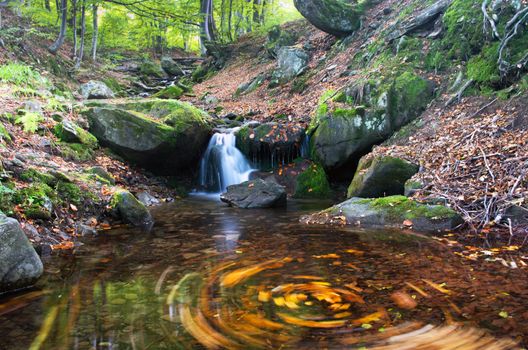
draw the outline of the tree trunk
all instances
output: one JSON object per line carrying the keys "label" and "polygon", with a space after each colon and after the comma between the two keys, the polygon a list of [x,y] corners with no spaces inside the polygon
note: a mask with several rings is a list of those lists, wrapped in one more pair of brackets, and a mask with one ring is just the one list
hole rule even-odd
{"label": "tree trunk", "polygon": [[73,9],[72,10],[73,14],[72,19],[73,41],[72,57],[75,61],[76,58],[78,46],[77,35],[77,0],[72,0],[72,5]]}
{"label": "tree trunk", "polygon": [[91,53],[92,59],[95,63],[97,57],[98,37],[99,30],[98,23],[98,6],[94,4],[93,6],[92,4],[93,14],[93,26],[92,45],[92,49]]}
{"label": "tree trunk", "polygon": [[45,8],[49,13],[51,10],[50,0],[44,0],[44,4]]}
{"label": "tree trunk", "polygon": [[77,61],[75,67],[75,69],[79,69],[81,65],[83,59],[84,53],[85,44],[86,24],[86,0],[82,0],[81,15],[81,36],[80,47],[79,52],[77,56]]}
{"label": "tree trunk", "polygon": [[201,0],[201,7],[200,11],[202,16],[201,29],[201,38],[203,46],[209,50],[209,45],[216,40],[216,29],[214,21],[213,10],[213,0]]}
{"label": "tree trunk", "polygon": [[61,0],[61,26],[59,35],[55,43],[53,44],[48,48],[51,53],[56,54],[60,48],[61,48],[64,43],[65,38],[66,34],[67,22],[67,0]]}

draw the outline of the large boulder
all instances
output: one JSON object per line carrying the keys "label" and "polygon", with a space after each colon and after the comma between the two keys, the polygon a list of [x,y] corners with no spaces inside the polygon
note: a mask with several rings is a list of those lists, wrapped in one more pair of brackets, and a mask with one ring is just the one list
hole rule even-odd
{"label": "large boulder", "polygon": [[312,157],[324,166],[326,170],[333,171],[361,157],[375,145],[386,140],[395,132],[421,114],[433,97],[433,92],[428,81],[410,72],[405,72],[396,78],[379,84],[375,92],[371,92],[373,103],[369,106],[346,107],[333,108],[326,99],[320,104],[313,118],[310,131],[311,135],[311,142],[310,147]]}
{"label": "large boulder", "polygon": [[272,169],[285,163],[289,163],[301,155],[301,146],[305,133],[305,129],[295,124],[281,124],[272,122],[255,126],[247,125],[239,129],[236,134],[236,142],[237,148],[251,160],[258,165],[259,169]]}
{"label": "large boulder", "polygon": [[149,211],[144,204],[143,204],[132,194],[130,192],[123,189],[119,189],[114,194],[111,201],[111,206],[119,215],[124,222],[131,225],[148,229],[151,228],[154,222],[152,217]]}
{"label": "large boulder", "polygon": [[348,198],[355,197],[372,198],[396,195],[403,195],[405,191],[405,183],[419,171],[419,166],[401,159],[388,156],[384,157],[372,157],[366,156],[360,160],[357,170],[348,190]]}
{"label": "large boulder", "polygon": [[273,73],[270,85],[272,87],[288,82],[306,71],[309,60],[309,56],[304,50],[294,47],[283,47],[279,49],[277,57],[277,67]]}
{"label": "large boulder", "polygon": [[265,181],[261,179],[257,179],[242,183],[238,185],[229,186],[226,193],[221,195],[221,200],[230,205],[238,208],[249,209],[264,208],[281,207],[286,206],[287,200],[287,194],[284,187],[272,181]]}
{"label": "large boulder", "polygon": [[94,136],[71,121],[67,120],[64,120],[55,126],[54,131],[55,135],[62,141],[70,143],[76,143],[83,144],[88,147],[92,149],[97,148],[98,144],[97,140]]}
{"label": "large boulder", "polygon": [[110,99],[115,97],[114,92],[104,83],[100,81],[93,81],[93,80],[81,85],[80,92],[84,99]]}
{"label": "large boulder", "polygon": [[357,30],[361,26],[360,17],[361,13],[356,6],[352,5],[350,0],[294,0],[294,3],[299,12],[312,24],[323,31],[338,36],[346,36]]}
{"label": "large boulder", "polygon": [[171,175],[192,170],[198,162],[207,144],[211,130],[210,117],[204,112],[187,103],[171,100],[142,100],[110,105],[100,105],[92,107],[83,112],[88,118],[90,125],[90,131],[99,141],[102,145],[108,147],[124,158],[158,174]]}
{"label": "large boulder", "polygon": [[0,213],[0,294],[30,286],[36,282],[43,272],[43,266],[41,261],[35,250],[24,233],[19,223],[15,219],[9,218]]}
{"label": "large boulder", "polygon": [[276,58],[279,51],[282,47],[294,45],[298,38],[296,34],[291,31],[286,31],[281,29],[279,25],[272,27],[268,33],[267,40],[265,46],[269,54],[272,58]]}
{"label": "large boulder", "polygon": [[356,225],[367,228],[394,227],[394,228],[407,227],[419,232],[429,233],[444,232],[453,230],[465,222],[460,215],[448,207],[437,205],[427,205],[418,203],[404,196],[393,196],[376,199],[372,199],[352,198],[344,202],[322,212],[303,217],[300,222],[311,224],[339,224]]}
{"label": "large boulder", "polygon": [[180,65],[170,57],[168,56],[163,56],[161,59],[161,66],[164,71],[171,76],[183,76],[184,74]]}

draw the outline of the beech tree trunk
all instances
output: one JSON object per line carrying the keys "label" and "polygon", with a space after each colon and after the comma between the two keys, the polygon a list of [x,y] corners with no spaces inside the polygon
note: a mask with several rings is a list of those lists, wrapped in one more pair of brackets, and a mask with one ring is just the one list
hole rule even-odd
{"label": "beech tree trunk", "polygon": [[75,69],[79,69],[81,65],[84,55],[85,44],[86,24],[86,0],[82,0],[81,15],[81,38],[79,52],[77,56],[77,60],[76,62]]}
{"label": "beech tree trunk", "polygon": [[58,37],[54,44],[51,45],[48,49],[51,53],[56,54],[63,44],[66,36],[67,22],[67,6],[68,0],[61,0],[61,9],[60,7],[61,15],[61,23],[60,32]]}
{"label": "beech tree trunk", "polygon": [[98,7],[96,4],[92,5],[93,15],[93,29],[92,44],[92,48],[91,53],[92,59],[95,63],[97,57],[98,39],[99,28],[98,27]]}

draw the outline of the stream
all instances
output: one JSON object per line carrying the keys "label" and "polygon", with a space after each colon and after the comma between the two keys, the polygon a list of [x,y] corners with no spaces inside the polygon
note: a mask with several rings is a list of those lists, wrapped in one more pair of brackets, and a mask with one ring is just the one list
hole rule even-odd
{"label": "stream", "polygon": [[526,278],[521,270],[503,271],[486,262],[473,263],[456,255],[444,244],[412,234],[390,231],[361,231],[356,229],[305,226],[298,223],[299,216],[325,207],[330,203],[290,202],[287,209],[242,211],[196,196],[159,207],[152,211],[157,223],[150,234],[125,227],[103,232],[97,238],[85,241],[73,256],[54,257],[45,262],[47,272],[34,290],[0,299],[0,349],[263,349],[361,348],[395,334],[414,332],[428,325],[460,324],[487,330],[497,337],[507,336],[526,341],[528,311]]}

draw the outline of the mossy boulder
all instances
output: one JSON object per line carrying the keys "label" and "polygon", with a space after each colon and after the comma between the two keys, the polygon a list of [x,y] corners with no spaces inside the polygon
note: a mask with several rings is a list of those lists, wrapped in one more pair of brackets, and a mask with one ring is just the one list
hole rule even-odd
{"label": "mossy boulder", "polygon": [[306,223],[329,224],[337,222],[341,224],[358,225],[366,228],[381,227],[393,227],[398,228],[405,226],[419,232],[430,233],[444,232],[453,230],[465,222],[461,216],[453,210],[447,207],[439,205],[431,205],[421,204],[403,196],[392,196],[383,198],[373,199],[352,198],[344,202],[322,212],[302,218],[301,221]]}
{"label": "mossy boulder", "polygon": [[184,91],[181,87],[174,85],[166,88],[158,92],[151,97],[165,99],[177,99],[181,97],[184,93]]}
{"label": "mossy boulder", "polygon": [[296,179],[294,197],[297,198],[327,198],[331,196],[331,190],[329,181],[323,167],[317,164],[311,164],[308,168],[298,175]]}
{"label": "mossy boulder", "polygon": [[104,82],[98,81],[89,81],[88,83],[82,84],[80,88],[80,92],[84,99],[110,99],[115,97],[114,93]]}
{"label": "mossy boulder", "polygon": [[111,185],[115,185],[115,180],[114,178],[107,170],[100,166],[91,167],[88,171],[89,174],[95,175],[98,179],[103,180],[100,182],[105,182]]}
{"label": "mossy boulder", "polygon": [[398,195],[403,195],[405,190],[405,183],[418,172],[419,166],[398,158],[388,156],[382,157],[372,157],[366,156],[361,159],[353,179],[348,189],[348,198],[355,197],[371,198]]}
{"label": "mossy boulder", "polygon": [[0,214],[0,294],[28,287],[34,284],[43,273],[43,264],[33,247],[26,236],[17,220],[7,217],[2,213]]}
{"label": "mossy boulder", "polygon": [[[310,147],[312,157],[324,166],[326,170],[335,170],[357,159],[370,150],[372,146],[386,140],[396,131],[419,116],[433,98],[433,92],[428,81],[411,72],[405,72],[390,80],[378,82],[376,91],[370,91],[371,99],[376,102],[369,106],[348,106],[344,104],[332,107],[329,97],[323,96],[320,105],[313,115],[310,130],[312,135]],[[336,98],[341,97],[336,93]]]}
{"label": "mossy boulder", "polygon": [[269,30],[265,47],[272,58],[275,58],[281,48],[287,46],[291,46],[295,44],[298,38],[293,32],[282,30],[280,26],[276,25]]}
{"label": "mossy boulder", "polygon": [[255,127],[249,126],[245,126],[239,129],[236,133],[236,144],[238,149],[257,165],[261,169],[272,169],[284,163],[290,163],[296,158],[300,156],[300,148],[305,132],[303,128],[297,125],[280,124],[273,122],[259,125]]}
{"label": "mossy boulder", "polygon": [[162,68],[161,65],[149,59],[146,59],[140,64],[139,69],[139,73],[141,74],[144,79],[149,80],[153,78],[161,78],[165,77],[165,73]]}
{"label": "mossy boulder", "polygon": [[163,56],[161,59],[161,67],[165,72],[171,76],[182,76],[185,74],[182,70],[182,68],[172,57],[168,56]]}
{"label": "mossy boulder", "polygon": [[207,114],[189,104],[173,100],[144,100],[140,101],[127,101],[123,103],[89,108],[84,113],[88,118],[90,125],[90,131],[95,135],[102,145],[108,147],[123,158],[159,174],[170,175],[192,170],[199,160],[207,144],[211,128],[211,120]]}
{"label": "mossy boulder", "polygon": [[362,10],[356,5],[352,5],[350,1],[342,0],[294,0],[294,3],[299,12],[312,24],[323,31],[338,36],[346,36],[357,30],[361,25],[360,17]]}
{"label": "mossy boulder", "polygon": [[147,228],[151,228],[154,222],[149,210],[132,194],[128,191],[123,189],[118,189],[114,194],[111,200],[111,206],[119,215],[125,223],[138,227]]}
{"label": "mossy boulder", "polygon": [[52,218],[53,212],[57,198],[56,197],[56,192],[49,186],[44,183],[36,182],[25,188],[16,191],[13,198],[14,203],[19,205],[27,218],[29,219],[44,220],[49,220]]}
{"label": "mossy boulder", "polygon": [[76,124],[68,120],[64,120],[55,126],[54,133],[61,141],[69,143],[77,143],[82,144],[86,146],[91,149],[96,149],[98,146],[98,142],[96,137],[91,134],[87,131],[83,129]]}
{"label": "mossy boulder", "polygon": [[277,60],[277,67],[274,71],[271,78],[270,87],[275,87],[281,84],[284,84],[292,80],[306,71],[309,60],[308,54],[302,49],[295,47],[283,47],[278,51]]}
{"label": "mossy boulder", "polygon": [[89,147],[83,144],[79,143],[67,143],[61,142],[59,144],[60,150],[62,157],[66,159],[71,160],[78,162],[86,162],[92,160],[94,157],[94,151]]}

